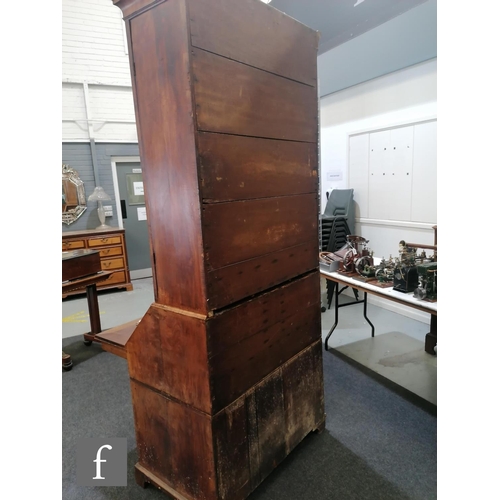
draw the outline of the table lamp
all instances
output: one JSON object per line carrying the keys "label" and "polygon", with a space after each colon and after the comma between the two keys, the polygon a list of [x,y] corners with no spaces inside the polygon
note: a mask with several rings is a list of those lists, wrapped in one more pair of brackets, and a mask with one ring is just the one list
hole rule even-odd
{"label": "table lamp", "polygon": [[96,230],[107,229],[111,227],[105,224],[105,211],[102,204],[103,201],[110,201],[111,197],[106,193],[102,187],[96,186],[93,193],[88,197],[88,201],[93,201],[91,202],[97,201],[98,205],[97,211],[99,219],[101,223],[97,228],[96,226]]}

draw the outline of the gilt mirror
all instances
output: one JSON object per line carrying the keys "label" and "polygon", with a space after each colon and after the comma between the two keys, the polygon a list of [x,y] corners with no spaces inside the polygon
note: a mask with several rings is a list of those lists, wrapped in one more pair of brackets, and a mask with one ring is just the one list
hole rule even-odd
{"label": "gilt mirror", "polygon": [[69,225],[76,221],[86,210],[86,201],[83,181],[79,177],[79,173],[68,165],[62,164],[62,223]]}

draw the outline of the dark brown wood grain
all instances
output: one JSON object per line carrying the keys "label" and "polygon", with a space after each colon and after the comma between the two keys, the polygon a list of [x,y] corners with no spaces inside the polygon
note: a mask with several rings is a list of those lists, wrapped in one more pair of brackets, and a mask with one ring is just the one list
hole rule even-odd
{"label": "dark brown wood grain", "polygon": [[251,492],[261,483],[262,479],[260,472],[260,459],[259,438],[257,422],[258,417],[257,412],[255,394],[255,390],[253,389],[244,396],[245,401],[247,430],[248,452],[248,467],[250,478],[249,485]]}
{"label": "dark brown wood grain", "polygon": [[232,402],[262,378],[320,337],[321,333],[319,311],[320,303],[319,275],[317,271],[310,275],[205,320],[177,313],[153,304],[136,327],[127,344],[130,377],[208,413],[216,412]]}
{"label": "dark brown wood grain", "polygon": [[182,0],[172,0],[160,4],[130,20],[130,35],[132,40],[135,75],[133,79],[136,98],[136,114],[138,118],[140,151],[149,231],[154,262],[153,266],[156,288],[155,300],[159,303],[198,312],[206,312],[202,266],[202,251],[196,151],[193,127],[190,70],[187,44],[188,40],[185,6]]}
{"label": "dark brown wood grain", "polygon": [[127,344],[128,365],[130,377],[203,411],[210,413],[211,407],[205,326],[205,322],[198,318],[170,311],[154,303],[148,310],[132,334]]}
{"label": "dark brown wood grain", "polygon": [[200,163],[200,178],[201,194],[204,202],[239,200],[317,192],[317,144],[256,138],[212,133],[200,132],[198,136],[198,151]]}
{"label": "dark brown wood grain", "polygon": [[[131,384],[136,430],[137,449],[139,460],[137,466],[141,484],[150,482],[168,493],[191,500],[204,499],[243,500],[276,468],[289,452],[289,448],[297,444],[297,432],[304,437],[324,422],[324,407],[321,383],[312,385],[314,379],[321,376],[321,341],[319,340],[293,357],[285,364],[275,370],[230,405],[211,417],[166,396],[160,394],[133,380]],[[306,391],[312,388],[311,395]],[[308,429],[307,424],[314,421]]]}
{"label": "dark brown wood grain", "polygon": [[[269,5],[262,15],[263,9],[256,8],[254,0],[238,0],[238,9],[234,8],[234,0],[217,0],[213,3],[202,0],[188,0],[192,45],[246,64],[304,83],[315,86],[317,81],[316,61],[318,41],[318,32],[306,27],[294,19]],[[276,32],[283,33],[278,37],[274,36]],[[213,17],[214,8],[219,13]]]}
{"label": "dark brown wood grain", "polygon": [[317,340],[321,334],[321,323],[318,312],[321,307],[317,304],[301,310],[282,321],[260,331],[211,358],[212,374],[212,406],[214,411],[218,411],[246,391],[274,369],[280,366],[298,352]]}
{"label": "dark brown wood grain", "polygon": [[157,476],[174,490],[192,500],[213,500],[217,498],[216,489],[216,473],[213,450],[212,423],[209,416],[158,393],[131,379],[132,400],[134,409],[138,463],[146,470]]}
{"label": "dark brown wood grain", "polygon": [[[245,492],[253,491],[280,463],[298,442],[297,438],[322,427],[325,419],[322,386],[321,340],[318,340],[264,378],[235,402],[214,416],[213,423],[214,440],[219,444],[216,450],[216,462],[218,470],[219,488],[219,499],[241,500],[246,497]],[[313,386],[310,384],[319,377],[320,383]],[[312,388],[311,394],[307,394],[307,388]],[[296,380],[302,376],[307,380]]]}
{"label": "dark brown wood grain", "polygon": [[67,252],[62,252],[62,281],[72,280],[96,273],[102,270],[100,257],[98,251],[86,250],[74,250]]}
{"label": "dark brown wood grain", "polygon": [[213,429],[215,452],[217,459],[217,470],[218,492],[221,499],[227,499],[246,498],[250,492],[250,472],[248,464],[249,459],[248,452],[248,432],[246,398],[242,397],[213,417]]}
{"label": "dark brown wood grain", "polygon": [[286,436],[284,399],[283,382],[281,370],[278,370],[273,373],[267,379],[256,386],[255,391],[255,399],[257,419],[259,450],[259,474],[262,479],[270,474],[287,455],[286,444]]}
{"label": "dark brown wood grain", "polygon": [[110,352],[127,360],[127,355],[126,346],[132,334],[141,319],[139,317],[138,319],[113,327],[106,330],[96,335],[94,339],[99,342],[104,351]]}
{"label": "dark brown wood grain", "polygon": [[318,97],[316,88],[289,80],[193,47],[192,52],[192,63],[196,106],[197,126],[199,130],[257,137],[262,137],[318,143],[317,119]]}
{"label": "dark brown wood grain", "polygon": [[235,345],[240,346],[242,341],[254,335],[260,331],[266,329],[291,317],[298,311],[320,303],[320,292],[319,271],[315,272],[247,301],[227,310],[222,311],[211,318],[207,322],[208,356],[212,357]]}
{"label": "dark brown wood grain", "polygon": [[265,290],[318,267],[318,246],[315,240],[306,243],[244,261],[208,272],[206,277],[207,287],[208,304],[211,309],[218,309]]}
{"label": "dark brown wood grain", "polygon": [[317,241],[318,236],[317,231],[317,194],[309,194],[284,197],[270,198],[223,203],[203,206],[204,247],[207,264],[212,270],[307,242]]}
{"label": "dark brown wood grain", "polygon": [[284,394],[284,401],[286,420],[285,427],[287,454],[312,430],[316,430],[325,421],[324,405],[323,382],[322,347],[321,338],[300,355],[293,358],[282,366],[282,371]]}
{"label": "dark brown wood grain", "polygon": [[[119,356],[126,352],[131,382],[138,457],[136,480],[142,486],[149,484],[180,500],[245,500],[303,437],[324,422],[318,246],[318,107],[316,67],[317,33],[258,0],[113,0],[126,18],[132,84],[151,247],[155,300],[122,347],[119,339],[108,343]],[[110,267],[118,265],[121,254],[111,252],[102,256]],[[70,243],[76,247],[83,243],[73,238]]]}

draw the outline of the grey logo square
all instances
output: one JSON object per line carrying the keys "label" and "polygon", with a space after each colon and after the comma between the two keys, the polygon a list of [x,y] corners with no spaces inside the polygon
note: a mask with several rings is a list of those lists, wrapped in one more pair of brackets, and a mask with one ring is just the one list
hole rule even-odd
{"label": "grey logo square", "polygon": [[127,486],[127,438],[79,438],[77,442],[77,485],[82,486]]}

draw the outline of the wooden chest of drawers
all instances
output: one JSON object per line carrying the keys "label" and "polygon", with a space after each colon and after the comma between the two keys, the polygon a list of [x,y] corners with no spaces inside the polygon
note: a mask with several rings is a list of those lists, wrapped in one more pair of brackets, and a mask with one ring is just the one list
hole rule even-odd
{"label": "wooden chest of drawers", "polygon": [[[129,290],[133,289],[130,278],[125,240],[125,229],[114,228],[105,231],[89,230],[68,232],[62,233],[62,251],[67,251],[81,249],[99,250],[102,271],[113,271],[113,274],[104,282],[96,287],[99,290],[118,288]],[[63,294],[63,298],[73,294],[85,294],[85,287],[84,289]]]}

